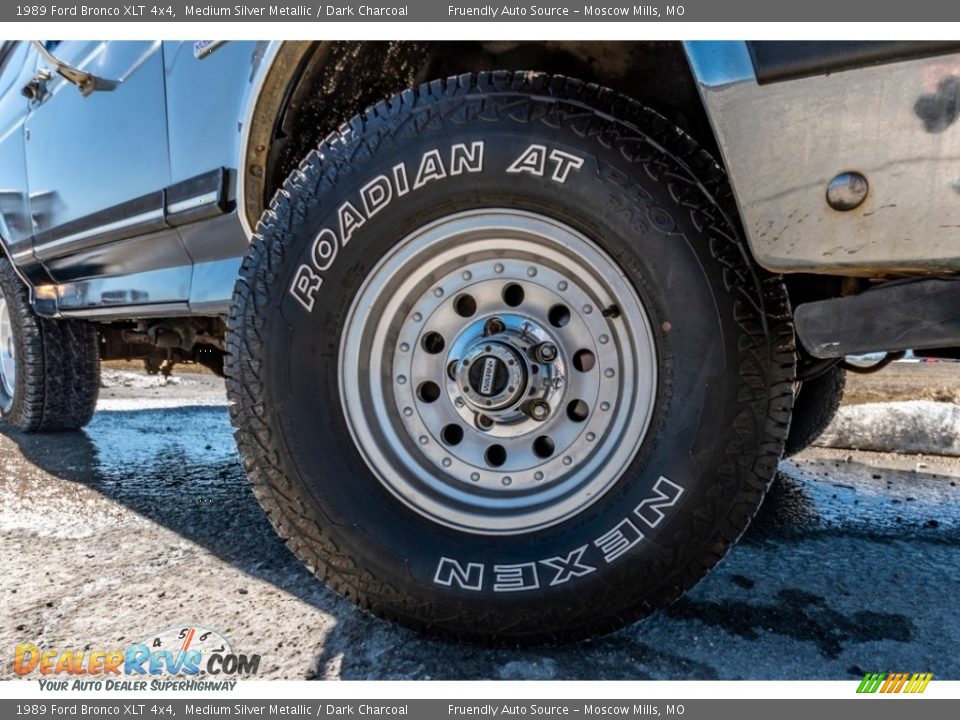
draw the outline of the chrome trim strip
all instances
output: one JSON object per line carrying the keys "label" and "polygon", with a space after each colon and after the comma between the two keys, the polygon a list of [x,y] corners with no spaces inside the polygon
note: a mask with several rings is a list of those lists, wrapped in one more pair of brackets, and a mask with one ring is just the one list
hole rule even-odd
{"label": "chrome trim strip", "polygon": [[164,219],[164,212],[163,207],[148,211],[132,216],[53,240],[43,244],[34,246],[34,254],[41,259],[49,255],[50,250],[101,235]]}
{"label": "chrome trim strip", "polygon": [[136,319],[142,317],[175,317],[179,315],[191,315],[188,303],[178,302],[170,303],[164,303],[137,305],[123,305],[77,309],[60,310],[56,316],[61,317],[109,319]]}
{"label": "chrome trim strip", "polygon": [[168,215],[173,215],[194,209],[199,207],[216,203],[220,197],[220,190],[218,189],[201,195],[188,198],[167,205],[166,210]]}

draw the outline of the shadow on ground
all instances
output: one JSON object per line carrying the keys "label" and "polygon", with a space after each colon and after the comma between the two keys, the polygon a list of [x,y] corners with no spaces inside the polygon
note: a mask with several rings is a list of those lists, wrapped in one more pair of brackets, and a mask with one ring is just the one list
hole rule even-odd
{"label": "shadow on ground", "polygon": [[[326,636],[317,639],[316,658],[308,677],[353,679],[583,679],[852,678],[866,671],[932,671],[939,677],[960,677],[960,663],[955,652],[960,630],[949,605],[958,597],[960,566],[956,486],[937,476],[873,478],[876,468],[853,467],[811,470],[800,463],[785,463],[767,502],[742,542],[719,568],[671,608],[616,634],[573,646],[539,650],[483,649],[432,641],[362,613],[317,582],[276,536],[249,489],[235,451],[226,411],[224,407],[184,407],[160,410],[100,411],[87,432],[56,436],[24,436],[6,433],[28,461],[50,475],[92,488],[105,497],[203,547],[238,570],[268,582],[332,616],[336,622]],[[942,505],[952,495],[953,509],[948,513]],[[277,622],[296,622],[296,618],[276,618]]]}

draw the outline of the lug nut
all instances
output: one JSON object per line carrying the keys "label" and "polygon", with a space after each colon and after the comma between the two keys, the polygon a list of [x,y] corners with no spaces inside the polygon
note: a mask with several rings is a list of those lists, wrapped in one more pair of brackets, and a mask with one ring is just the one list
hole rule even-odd
{"label": "lug nut", "polygon": [[557,359],[558,355],[557,347],[553,344],[548,342],[544,342],[536,346],[534,353],[537,360],[543,363],[550,363]]}
{"label": "lug nut", "polygon": [[484,325],[484,335],[495,335],[505,331],[505,325],[501,319],[495,317],[488,319]]}
{"label": "lug nut", "polygon": [[541,399],[531,401],[528,406],[527,411],[530,417],[537,421],[541,421],[545,420],[549,417],[551,410],[549,403]]}

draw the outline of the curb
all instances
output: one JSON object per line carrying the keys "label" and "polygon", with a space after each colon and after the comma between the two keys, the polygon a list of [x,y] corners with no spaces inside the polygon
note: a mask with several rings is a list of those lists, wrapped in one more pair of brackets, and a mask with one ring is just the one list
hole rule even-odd
{"label": "curb", "polygon": [[908,401],[842,406],[829,426],[813,444],[819,447],[836,448],[910,454],[921,454],[960,457],[960,404],[929,401]]}

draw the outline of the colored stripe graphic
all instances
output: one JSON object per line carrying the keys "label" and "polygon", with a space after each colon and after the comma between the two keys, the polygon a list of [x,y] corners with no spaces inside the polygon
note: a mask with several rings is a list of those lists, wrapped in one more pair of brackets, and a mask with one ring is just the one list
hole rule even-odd
{"label": "colored stripe graphic", "polygon": [[932,678],[932,673],[914,673],[904,692],[911,693],[923,693]]}
{"label": "colored stripe graphic", "polygon": [[884,692],[891,693],[899,693],[903,685],[909,676],[905,673],[900,673],[898,674],[893,674],[887,684]]}
{"label": "colored stripe graphic", "polygon": [[886,675],[881,673],[867,673],[864,677],[860,685],[857,690],[857,693],[875,693],[879,688],[881,683],[886,677]]}
{"label": "colored stripe graphic", "polygon": [[856,692],[869,694],[878,692],[887,694],[898,693],[907,693],[914,694],[923,693],[932,678],[932,673],[893,673],[889,674],[881,673],[866,673]]}

